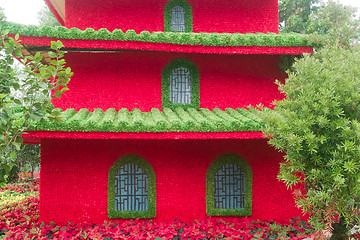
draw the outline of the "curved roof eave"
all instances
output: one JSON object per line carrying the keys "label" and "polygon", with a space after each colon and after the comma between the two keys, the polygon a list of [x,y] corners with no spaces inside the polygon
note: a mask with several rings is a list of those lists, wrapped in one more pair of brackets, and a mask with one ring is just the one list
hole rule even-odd
{"label": "curved roof eave", "polygon": [[230,46],[210,46],[188,45],[165,43],[142,42],[132,41],[106,40],[93,40],[71,39],[60,39],[45,37],[20,36],[21,43],[22,43],[27,51],[36,53],[37,51],[46,52],[51,51],[50,46],[52,41],[60,40],[64,46],[63,50],[69,52],[110,52],[133,51],[156,52],[183,53],[213,54],[234,55],[301,55],[305,53],[313,54],[313,48],[308,46]]}
{"label": "curved roof eave", "polygon": [[65,0],[44,0],[47,5],[50,9],[59,23],[63,26],[65,25]]}

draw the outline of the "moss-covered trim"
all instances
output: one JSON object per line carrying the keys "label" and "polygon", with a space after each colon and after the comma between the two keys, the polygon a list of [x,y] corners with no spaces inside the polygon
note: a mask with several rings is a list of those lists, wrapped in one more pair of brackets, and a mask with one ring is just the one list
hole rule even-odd
{"label": "moss-covered trim", "polygon": [[165,43],[181,45],[208,46],[221,46],[225,47],[238,46],[252,46],[275,47],[285,47],[308,46],[312,46],[311,42],[307,40],[307,35],[305,35],[294,33],[283,34],[269,33],[248,33],[244,34],[236,33],[192,33],[170,32],[152,32],[144,31],[137,34],[134,30],[129,30],[124,32],[120,29],[116,29],[112,32],[111,32],[104,28],[97,31],[91,28],[89,28],[83,31],[76,28],[69,29],[62,26],[54,28],[49,26],[41,27],[30,25],[24,25],[13,23],[5,23],[2,29],[8,29],[10,34],[19,34],[23,36],[46,37],[61,39],[95,40],[106,40],[129,41],[156,43]]}
{"label": "moss-covered trim", "polygon": [[[200,99],[199,76],[199,71],[196,65],[190,61],[186,59],[175,59],[166,66],[162,71],[162,81],[161,85],[162,91],[162,108],[168,108],[175,109],[179,107],[186,109],[193,108],[198,109],[200,105]],[[192,99],[191,103],[175,104],[170,101],[170,75],[173,70],[180,67],[183,67],[189,69],[191,75],[192,93]]]}
{"label": "moss-covered trim", "polygon": [[[112,166],[109,171],[108,176],[108,215],[109,219],[120,218],[132,219],[141,218],[154,218],[156,215],[156,177],[153,169],[150,164],[137,155],[126,155],[117,160]],[[135,164],[142,168],[148,176],[148,188],[149,186],[148,193],[148,211],[115,211],[115,175],[119,168],[125,165],[130,163]]]}
{"label": "moss-covered trim", "polygon": [[113,107],[104,112],[102,109],[95,109],[91,112],[87,109],[80,109],[78,112],[73,109],[69,109],[59,114],[63,122],[57,122],[44,119],[39,122],[33,122],[29,130],[36,131],[52,131],[75,132],[230,132],[253,131],[260,131],[264,123],[255,113],[259,110],[245,109],[234,109],[228,108],[224,111],[217,108],[212,110],[201,108],[200,109],[190,108],[185,109],[180,107],[175,109],[163,108],[161,112],[159,109],[155,108],[148,112],[143,112],[139,109],[134,109],[131,111],[125,108],[116,111]]}
{"label": "moss-covered trim", "polygon": [[[252,171],[250,167],[246,161],[242,159],[238,156],[234,154],[224,154],[216,159],[211,165],[208,170],[206,176],[206,212],[208,216],[250,216],[252,213]],[[245,173],[245,209],[214,209],[214,175],[218,169],[226,163],[230,163],[238,165]]]}
{"label": "moss-covered trim", "polygon": [[178,6],[180,6],[184,8],[185,12],[185,32],[192,32],[193,30],[193,21],[192,10],[191,6],[187,1],[183,0],[171,0],[165,5],[164,12],[164,30],[167,32],[179,32],[177,31],[172,31],[171,28],[171,19],[172,15],[171,15],[173,7]]}

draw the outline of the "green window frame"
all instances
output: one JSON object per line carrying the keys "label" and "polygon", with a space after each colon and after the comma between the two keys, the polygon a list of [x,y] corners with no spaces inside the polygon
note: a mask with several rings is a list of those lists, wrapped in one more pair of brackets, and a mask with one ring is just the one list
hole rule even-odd
{"label": "green window frame", "polygon": [[[118,159],[112,166],[109,170],[108,177],[108,215],[109,219],[122,218],[128,219],[145,218],[154,218],[156,215],[156,179],[154,171],[150,164],[143,159],[139,156],[135,155],[127,155]],[[127,164],[135,164],[141,168],[148,176],[148,211],[115,211],[115,176],[117,172],[120,168]]]}
{"label": "green window frame", "polygon": [[[176,59],[171,62],[163,69],[162,74],[162,82],[161,86],[162,90],[162,106],[163,108],[167,107],[173,109],[180,107],[185,109],[189,108],[193,108],[197,109],[200,105],[199,72],[199,71],[196,65],[190,61],[186,59]],[[170,99],[170,87],[171,81],[170,77],[174,69],[178,68],[186,68],[189,70],[191,78],[191,103],[173,103]]]}
{"label": "green window frame", "polygon": [[[252,171],[250,167],[247,162],[235,154],[224,154],[216,159],[210,166],[207,172],[206,177],[206,212],[208,216],[250,216],[252,213]],[[221,167],[226,164],[236,164],[245,174],[245,207],[241,209],[223,209],[215,208],[215,203],[214,194],[215,190],[214,183],[214,176]]]}
{"label": "green window frame", "polygon": [[192,10],[191,6],[187,1],[183,0],[171,0],[165,5],[164,12],[164,28],[165,32],[177,32],[179,31],[172,31],[171,28],[172,9],[177,6],[178,6],[182,7],[185,11],[185,31],[183,32],[192,32],[193,30],[193,21]]}

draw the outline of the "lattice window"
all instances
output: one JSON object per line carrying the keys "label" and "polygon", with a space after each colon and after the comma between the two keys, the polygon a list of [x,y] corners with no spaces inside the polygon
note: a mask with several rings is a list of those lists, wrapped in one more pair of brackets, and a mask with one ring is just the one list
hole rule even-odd
{"label": "lattice window", "polygon": [[175,31],[184,32],[186,29],[186,25],[185,10],[183,7],[179,6],[176,6],[172,8],[171,13],[171,31]]}
{"label": "lattice window", "polygon": [[135,164],[126,164],[121,167],[117,172],[115,176],[115,211],[148,211],[148,176],[141,167]]}
{"label": "lattice window", "polygon": [[245,173],[237,164],[228,163],[221,166],[214,175],[214,209],[245,209]]}
{"label": "lattice window", "polygon": [[192,101],[192,86],[191,75],[189,69],[182,67],[178,67],[180,68],[176,68],[171,72],[170,77],[170,101],[173,103],[181,103],[179,104],[187,103],[191,103]]}

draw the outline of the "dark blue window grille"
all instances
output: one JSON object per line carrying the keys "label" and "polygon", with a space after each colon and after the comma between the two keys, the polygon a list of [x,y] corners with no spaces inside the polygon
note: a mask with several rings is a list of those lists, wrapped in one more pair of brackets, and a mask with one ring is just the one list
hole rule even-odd
{"label": "dark blue window grille", "polygon": [[217,171],[214,176],[214,204],[216,209],[245,209],[245,173],[237,164],[227,163],[220,167]]}
{"label": "dark blue window grille", "polygon": [[171,72],[170,77],[170,101],[173,103],[181,103],[179,104],[187,103],[191,103],[192,99],[192,86],[191,75],[189,69],[182,67],[178,67],[180,68],[176,68]]}
{"label": "dark blue window grille", "polygon": [[117,172],[115,176],[115,211],[148,211],[148,176],[141,167],[135,164],[126,164],[120,168]]}
{"label": "dark blue window grille", "polygon": [[176,6],[172,8],[171,15],[171,31],[177,31],[184,32],[186,29],[185,20],[186,22],[185,15],[185,9],[182,7],[180,6]]}

